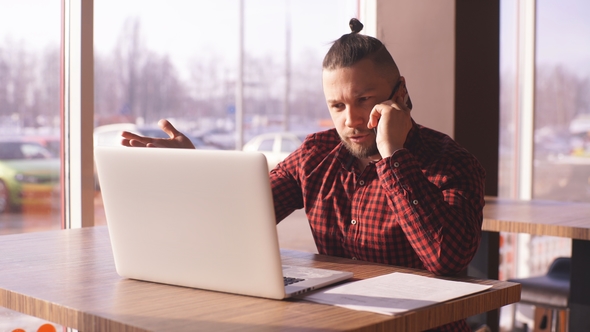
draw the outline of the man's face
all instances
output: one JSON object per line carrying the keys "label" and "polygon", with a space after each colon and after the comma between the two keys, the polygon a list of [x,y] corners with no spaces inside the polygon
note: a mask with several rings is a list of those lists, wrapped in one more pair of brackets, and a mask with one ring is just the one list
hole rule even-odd
{"label": "man's face", "polygon": [[391,94],[393,78],[388,79],[376,69],[372,61],[364,59],[350,67],[323,71],[323,88],[328,108],[335,127],[343,143],[352,154],[358,158],[380,157],[377,149],[375,132],[367,127],[370,113],[374,106],[386,100]]}

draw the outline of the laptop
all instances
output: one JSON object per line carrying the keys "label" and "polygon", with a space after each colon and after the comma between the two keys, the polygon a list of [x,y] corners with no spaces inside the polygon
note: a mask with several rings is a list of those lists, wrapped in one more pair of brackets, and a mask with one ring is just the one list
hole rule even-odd
{"label": "laptop", "polygon": [[95,160],[117,273],[122,277],[167,284],[274,299],[283,299],[351,278],[353,274],[349,272],[291,266],[282,266],[266,157],[258,152],[152,148],[136,148],[95,146]]}

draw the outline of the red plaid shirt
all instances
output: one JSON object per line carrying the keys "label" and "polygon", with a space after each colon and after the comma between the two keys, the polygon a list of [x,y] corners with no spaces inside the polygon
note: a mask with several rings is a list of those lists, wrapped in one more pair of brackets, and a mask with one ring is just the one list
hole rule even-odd
{"label": "red plaid shirt", "polygon": [[[270,175],[277,220],[282,220],[297,209],[305,209],[318,251],[323,254],[428,270],[438,275],[452,275],[464,270],[472,259],[478,247],[481,233],[485,172],[475,157],[446,135],[414,123],[403,147],[391,156],[370,164],[362,171],[356,166],[355,159],[343,145],[335,129],[309,135],[301,146],[274,169]],[[441,327],[438,331],[469,331],[464,320]]]}

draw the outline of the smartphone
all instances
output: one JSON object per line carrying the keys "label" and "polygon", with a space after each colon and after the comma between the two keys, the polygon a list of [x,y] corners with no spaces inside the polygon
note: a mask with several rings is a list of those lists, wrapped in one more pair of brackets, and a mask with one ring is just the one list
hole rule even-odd
{"label": "smartphone", "polygon": [[[413,106],[412,102],[406,87],[405,82],[400,79],[396,84],[393,89],[392,92],[387,100],[393,100],[399,93],[403,93],[403,92],[405,88],[405,94],[404,99],[407,107],[411,110],[412,110]],[[377,127],[374,127],[373,129],[375,133],[376,135],[377,133]]]}
{"label": "smartphone", "polygon": [[411,110],[413,106],[406,86],[404,81],[400,79],[396,84],[393,89],[392,92],[387,100],[392,100],[405,90],[405,94],[404,99],[406,103],[406,106]]}

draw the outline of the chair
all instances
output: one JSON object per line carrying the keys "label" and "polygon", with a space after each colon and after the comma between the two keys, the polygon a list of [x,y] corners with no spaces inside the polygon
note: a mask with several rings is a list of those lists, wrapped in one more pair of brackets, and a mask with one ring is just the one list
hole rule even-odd
{"label": "chair", "polygon": [[[512,279],[508,281],[519,283],[522,285],[521,298],[520,303],[532,305],[535,307],[534,312],[534,331],[568,332],[568,319],[569,313],[568,302],[570,290],[571,257],[559,257],[554,260],[550,266],[547,273],[542,276],[517,279]],[[516,306],[513,314],[516,314]],[[514,327],[514,317],[513,315],[513,329]]]}

